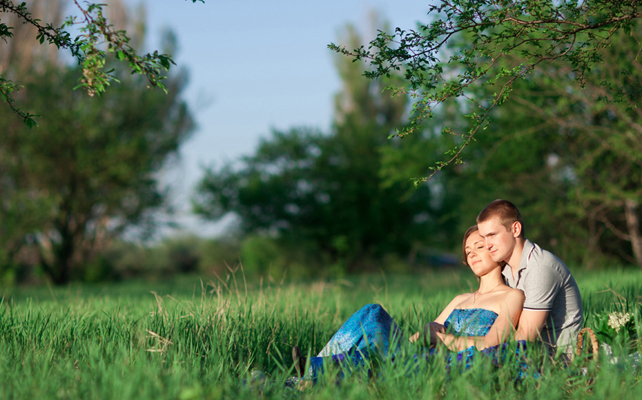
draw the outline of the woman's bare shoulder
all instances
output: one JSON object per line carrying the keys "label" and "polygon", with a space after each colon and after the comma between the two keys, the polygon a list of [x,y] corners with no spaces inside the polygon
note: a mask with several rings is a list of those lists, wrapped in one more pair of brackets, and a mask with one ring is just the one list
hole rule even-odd
{"label": "woman's bare shoulder", "polygon": [[456,296],[451,300],[450,304],[454,306],[456,306],[465,302],[470,299],[473,295],[473,293],[464,293]]}
{"label": "woman's bare shoulder", "polygon": [[515,301],[519,301],[523,302],[525,298],[523,291],[519,289],[513,288],[506,286],[503,291],[504,297],[508,300]]}
{"label": "woman's bare shoulder", "polygon": [[465,293],[463,293],[456,296],[455,297],[453,300],[466,300],[470,298],[475,293],[469,292]]}

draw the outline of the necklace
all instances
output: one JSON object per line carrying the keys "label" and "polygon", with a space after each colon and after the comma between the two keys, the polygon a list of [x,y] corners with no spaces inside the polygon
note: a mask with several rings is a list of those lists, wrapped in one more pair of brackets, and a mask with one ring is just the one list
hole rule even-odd
{"label": "necklace", "polygon": [[[503,284],[503,282],[501,282],[495,286],[491,289],[481,294],[486,294],[491,292],[495,290],[497,288]],[[473,305],[475,305],[476,299],[476,295],[479,291],[479,288],[477,291],[473,292]]]}

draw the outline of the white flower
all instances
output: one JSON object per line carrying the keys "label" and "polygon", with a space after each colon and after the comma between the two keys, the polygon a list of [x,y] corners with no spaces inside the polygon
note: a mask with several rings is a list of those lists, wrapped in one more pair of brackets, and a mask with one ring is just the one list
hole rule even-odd
{"label": "white flower", "polygon": [[625,326],[630,320],[632,316],[628,313],[614,312],[609,315],[608,326],[615,330],[618,334],[622,326]]}

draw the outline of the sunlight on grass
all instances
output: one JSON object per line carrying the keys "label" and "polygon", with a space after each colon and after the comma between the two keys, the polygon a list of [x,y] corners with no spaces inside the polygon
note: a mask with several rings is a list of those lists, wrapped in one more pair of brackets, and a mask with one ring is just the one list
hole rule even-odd
{"label": "sunlight on grass", "polygon": [[[0,307],[0,390],[4,398],[125,399],[129,398],[182,399],[255,398],[260,394],[265,398],[303,397],[316,398],[492,398],[497,396],[527,398],[546,397],[551,399],[635,397],[639,377],[625,361],[615,365],[583,358],[566,367],[534,350],[529,353],[529,372],[518,381],[508,363],[499,367],[486,360],[477,361],[469,370],[449,369],[441,356],[415,364],[403,361],[422,351],[405,343],[395,362],[383,359],[363,370],[354,372],[337,384],[332,374],[326,374],[317,385],[303,394],[283,387],[286,378],[293,375],[290,356],[292,346],[297,345],[307,353],[316,354],[346,318],[366,303],[380,303],[387,309],[407,337],[435,317],[454,295],[470,289],[476,284],[466,271],[453,270],[414,275],[387,276],[379,275],[356,277],[348,280],[284,283],[259,279],[247,282],[240,276],[205,282],[193,277],[174,282],[128,283],[117,285],[73,285],[63,288],[26,288],[4,293]],[[595,319],[595,315],[622,310],[633,312],[638,329],[642,276],[639,271],[578,272],[577,277],[583,297],[588,327]],[[260,385],[251,383],[257,380],[256,370],[263,371]],[[377,370],[375,378],[367,378],[367,369]]]}

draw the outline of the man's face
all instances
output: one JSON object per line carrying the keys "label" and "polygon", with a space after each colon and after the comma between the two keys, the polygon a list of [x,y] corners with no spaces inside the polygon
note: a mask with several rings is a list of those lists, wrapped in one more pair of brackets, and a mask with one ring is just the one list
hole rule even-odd
{"label": "man's face", "polygon": [[493,261],[499,262],[503,261],[508,262],[512,254],[516,244],[516,238],[511,231],[504,226],[498,216],[478,224],[479,234],[484,238],[486,246]]}

